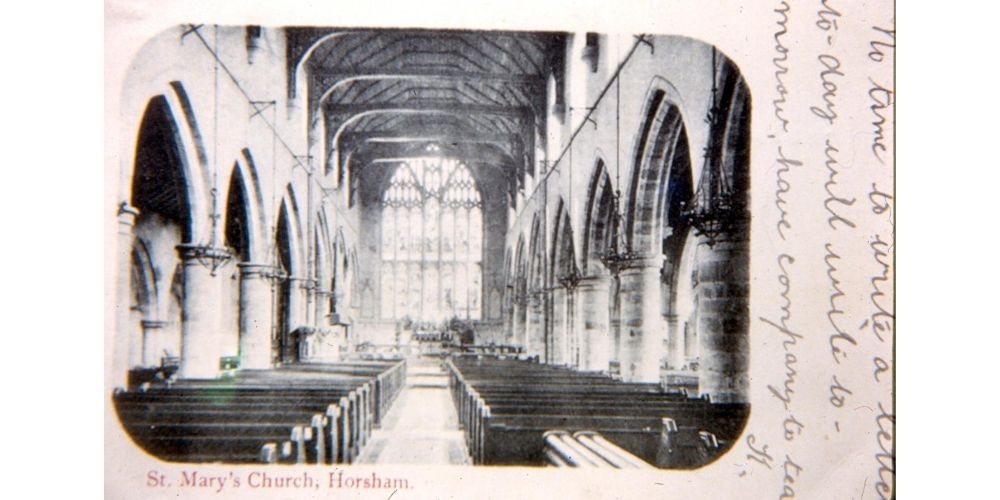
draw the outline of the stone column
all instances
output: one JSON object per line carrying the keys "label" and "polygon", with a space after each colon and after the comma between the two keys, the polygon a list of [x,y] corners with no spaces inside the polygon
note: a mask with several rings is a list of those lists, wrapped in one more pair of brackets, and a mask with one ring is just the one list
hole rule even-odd
{"label": "stone column", "polygon": [[288,304],[289,310],[290,327],[289,332],[294,331],[297,327],[306,325],[306,310],[308,306],[308,295],[311,284],[311,280],[307,278],[292,276],[289,279],[289,287],[290,291]]}
{"label": "stone column", "polygon": [[317,286],[314,292],[314,319],[315,317],[314,324],[318,327],[324,327],[329,325],[329,318],[327,312],[327,306],[332,292],[330,290]]}
{"label": "stone column", "polygon": [[133,333],[130,326],[131,290],[131,257],[134,239],[134,226],[139,210],[123,202],[119,207],[117,214],[118,231],[117,244],[116,293],[115,330],[113,340],[113,357],[111,379],[116,387],[125,387],[127,382],[130,342],[136,342],[131,337]]}
{"label": "stone column", "polygon": [[164,351],[167,340],[163,338],[165,334],[164,329],[167,325],[167,321],[153,320],[143,320],[141,323],[143,331],[141,360],[142,365],[147,367],[160,366],[161,362],[161,354]]}
{"label": "stone column", "polygon": [[507,287],[503,296],[501,309],[502,325],[503,343],[512,343],[513,335],[513,321],[514,313],[513,309],[514,305],[511,299],[512,289]]}
{"label": "stone column", "polygon": [[221,293],[221,278],[213,273],[207,259],[213,256],[221,256],[227,251],[223,249],[191,244],[182,244],[177,247],[182,262],[184,289],[182,302],[181,355],[179,377],[199,379],[214,378],[218,375],[220,358],[224,351],[225,336],[220,327]]}
{"label": "stone column", "polygon": [[333,307],[329,314],[332,323],[340,323],[346,320],[346,314],[347,308],[343,302],[344,298],[343,293],[335,289],[331,291],[333,298]]}
{"label": "stone column", "polygon": [[540,291],[531,292],[528,302],[527,319],[527,329],[525,349],[528,356],[538,355],[541,362],[546,359],[544,304],[544,292]]}
{"label": "stone column", "polygon": [[565,311],[563,315],[565,326],[563,330],[565,346],[564,351],[565,363],[574,368],[579,368],[581,363],[580,347],[578,325],[576,310],[576,291],[575,286],[565,289]]}
{"label": "stone column", "polygon": [[606,276],[592,276],[583,278],[577,286],[577,295],[579,299],[578,314],[581,319],[579,323],[581,331],[581,369],[595,371],[608,371],[611,355],[611,342],[609,316],[609,290],[610,278]]}
{"label": "stone column", "polygon": [[134,318],[130,321],[129,330],[130,328],[130,337],[128,353],[128,366],[130,369],[142,366],[147,366],[145,362],[143,354],[147,336],[146,325],[146,321],[142,319],[139,323],[140,328],[138,332],[134,330],[136,322]]}
{"label": "stone column", "polygon": [[684,353],[684,332],[679,322],[676,314],[669,314],[665,316],[667,328],[667,362],[669,368],[675,370],[679,369],[683,366],[685,358]]}
{"label": "stone column", "polygon": [[239,351],[241,368],[256,369],[266,369],[271,367],[271,333],[273,329],[272,278],[273,266],[250,263],[238,263],[240,274],[240,334]]}
{"label": "stone column", "polygon": [[557,288],[552,291],[553,300],[552,315],[552,325],[550,341],[548,347],[550,350],[548,357],[550,362],[557,364],[566,364],[569,362],[568,355],[568,342],[566,312],[568,311],[566,302],[567,298],[567,291],[563,288]]}
{"label": "stone column", "polygon": [[621,357],[621,309],[620,286],[620,278],[617,276],[609,276],[609,288],[608,300],[609,312],[608,316],[609,320],[608,326],[610,342],[610,350],[609,361],[620,365]]}
{"label": "stone column", "polygon": [[745,231],[736,231],[736,235],[724,235],[711,247],[704,243],[699,243],[697,268],[698,276],[697,292],[698,296],[699,382],[699,393],[709,395],[713,402],[748,402],[749,383],[748,379],[749,345],[749,246]]}
{"label": "stone column", "polygon": [[663,354],[663,341],[666,337],[666,326],[660,311],[660,271],[662,264],[662,255],[638,259],[630,263],[629,267],[620,271],[621,333],[620,347],[622,376],[625,381],[642,382],[658,382],[660,378],[660,361]]}
{"label": "stone column", "polygon": [[513,327],[511,341],[512,344],[520,344],[526,354],[527,351],[527,333],[526,316],[527,300],[525,296],[517,295],[513,301]]}

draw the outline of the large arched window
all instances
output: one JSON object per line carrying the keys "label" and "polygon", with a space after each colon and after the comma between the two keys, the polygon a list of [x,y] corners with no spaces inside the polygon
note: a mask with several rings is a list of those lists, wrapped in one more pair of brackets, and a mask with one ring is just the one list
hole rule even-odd
{"label": "large arched window", "polygon": [[476,319],[481,318],[481,301],[483,230],[481,194],[467,167],[455,159],[435,157],[409,159],[398,166],[383,196],[382,208],[381,316],[385,319],[409,318],[420,321],[439,321],[453,317]]}

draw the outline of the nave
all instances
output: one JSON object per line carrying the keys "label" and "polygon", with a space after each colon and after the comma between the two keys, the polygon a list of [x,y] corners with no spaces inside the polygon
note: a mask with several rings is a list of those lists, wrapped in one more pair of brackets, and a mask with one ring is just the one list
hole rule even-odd
{"label": "nave", "polygon": [[[556,32],[182,25],[157,34],[136,56],[119,104],[119,177],[108,208],[116,280],[107,307],[115,325],[109,336],[108,395],[137,446],[169,461],[299,463],[437,463],[487,465],[651,464],[675,469],[703,465],[730,446],[748,412],[750,341],[750,93],[737,64],[712,44],[678,36]],[[671,450],[682,441],[695,458],[682,458]]]}

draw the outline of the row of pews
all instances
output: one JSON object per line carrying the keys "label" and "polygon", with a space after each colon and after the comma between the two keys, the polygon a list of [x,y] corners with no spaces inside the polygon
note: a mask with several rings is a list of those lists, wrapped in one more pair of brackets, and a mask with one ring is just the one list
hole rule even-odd
{"label": "row of pews", "polygon": [[709,463],[726,451],[739,437],[749,413],[749,405],[712,403],[706,398],[691,398],[682,393],[665,392],[659,384],[625,383],[600,373],[575,371],[568,368],[517,360],[486,357],[453,357],[446,362],[449,374],[449,384],[473,463],[480,465],[542,465],[553,462],[552,453],[546,453],[546,440],[555,430],[573,433],[591,431],[642,460],[662,468],[695,468]]}
{"label": "row of pews", "polygon": [[183,380],[148,383],[114,392],[113,401],[121,423],[134,442],[148,453],[168,462],[182,462],[334,464],[353,462],[405,384],[406,360],[388,361],[356,361],[333,364],[293,364],[270,370],[241,370],[229,377],[213,380]]}

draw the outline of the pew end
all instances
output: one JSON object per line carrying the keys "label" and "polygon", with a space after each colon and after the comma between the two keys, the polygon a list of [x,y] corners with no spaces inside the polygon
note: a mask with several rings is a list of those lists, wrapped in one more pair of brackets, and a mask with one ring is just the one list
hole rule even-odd
{"label": "pew end", "polygon": [[271,442],[263,445],[260,450],[260,462],[267,464],[274,464],[278,463],[278,447],[277,443]]}

